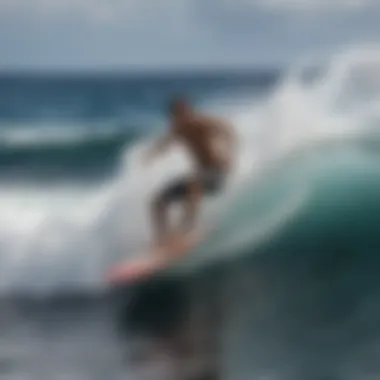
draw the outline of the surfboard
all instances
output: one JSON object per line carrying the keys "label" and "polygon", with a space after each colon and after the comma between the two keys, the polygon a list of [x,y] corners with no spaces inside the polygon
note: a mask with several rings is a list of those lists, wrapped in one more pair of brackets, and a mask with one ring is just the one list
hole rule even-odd
{"label": "surfboard", "polygon": [[165,268],[174,261],[183,257],[190,249],[194,247],[202,241],[205,235],[199,231],[197,231],[171,239],[170,242],[161,247],[153,247],[144,254],[140,254],[137,258],[131,259],[127,259],[124,261],[111,267],[106,276],[107,282],[114,285],[121,284],[132,283],[148,277]]}

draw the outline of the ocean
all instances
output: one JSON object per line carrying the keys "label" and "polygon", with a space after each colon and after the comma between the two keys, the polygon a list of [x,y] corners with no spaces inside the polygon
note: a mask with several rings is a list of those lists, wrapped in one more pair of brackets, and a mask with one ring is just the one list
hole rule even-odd
{"label": "ocean", "polygon": [[[380,342],[380,280],[380,180],[379,149],[380,53],[376,51],[349,51],[319,62],[300,63],[289,68],[228,72],[159,73],[149,74],[1,74],[0,86],[0,379],[167,379],[348,380],[380,378]],[[154,193],[174,177],[189,170],[190,163],[180,146],[173,149],[151,166],[144,166],[141,159],[146,148],[165,127],[167,103],[174,94],[186,94],[198,109],[226,118],[234,127],[239,137],[239,151],[235,170],[222,194],[205,200],[200,219],[201,226],[213,227],[207,239],[187,256],[155,277],[134,286],[109,288],[104,281],[104,272],[119,260],[141,254],[150,240],[149,202]]]}

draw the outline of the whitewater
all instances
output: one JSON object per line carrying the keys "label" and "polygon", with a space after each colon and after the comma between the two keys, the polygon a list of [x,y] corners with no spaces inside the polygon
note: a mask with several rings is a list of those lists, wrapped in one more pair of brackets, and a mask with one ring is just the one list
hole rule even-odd
{"label": "whitewater", "polygon": [[[370,177],[379,172],[376,162],[380,111],[380,50],[376,47],[364,47],[337,54],[320,63],[303,62],[282,73],[274,88],[263,96],[242,97],[234,102],[220,97],[204,103],[204,107],[227,118],[236,129],[240,143],[236,169],[224,193],[215,199],[208,199],[202,212],[201,226],[213,226],[213,230],[206,242],[178,266],[185,271],[219,263],[223,260],[236,260],[243,255],[258,255],[262,244],[273,241],[290,223],[298,218],[310,204],[318,185],[315,177],[330,164],[336,165],[338,174],[350,163],[364,175],[368,171]],[[149,203],[152,195],[174,177],[189,170],[190,164],[184,152],[178,147],[149,167],[144,167],[141,162],[142,155],[154,138],[155,132],[132,144],[128,143],[119,153],[117,170],[103,183],[87,184],[59,183],[41,184],[31,181],[24,184],[3,183],[0,188],[0,288],[2,294],[22,293],[44,295],[70,290],[83,290],[99,293],[107,288],[102,277],[107,267],[121,258],[138,254],[143,251],[150,238]],[[42,129],[40,135],[8,137],[7,143],[18,148],[30,144],[45,144],[50,141]],[[81,133],[78,138],[68,133],[60,144],[86,140]]]}

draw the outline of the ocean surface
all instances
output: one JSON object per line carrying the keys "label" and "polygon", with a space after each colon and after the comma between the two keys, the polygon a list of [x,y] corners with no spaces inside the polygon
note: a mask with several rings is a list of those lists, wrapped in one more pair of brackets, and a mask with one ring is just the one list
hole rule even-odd
{"label": "ocean surface", "polygon": [[[0,379],[36,380],[45,379],[148,379],[371,380],[380,378],[380,132],[380,50],[351,50],[320,62],[307,62],[279,70],[253,70],[249,72],[210,72],[136,75],[108,74],[33,75],[1,74],[0,83]],[[140,159],[152,140],[165,128],[167,103],[174,94],[186,94],[199,109],[227,118],[236,129],[239,139],[239,151],[235,170],[222,194],[204,201],[200,223],[213,229],[207,239],[184,259],[148,281],[126,288],[107,288],[103,273],[120,259],[142,253],[150,238],[148,207],[152,195],[174,177],[189,170],[190,162],[179,146],[148,167]]]}

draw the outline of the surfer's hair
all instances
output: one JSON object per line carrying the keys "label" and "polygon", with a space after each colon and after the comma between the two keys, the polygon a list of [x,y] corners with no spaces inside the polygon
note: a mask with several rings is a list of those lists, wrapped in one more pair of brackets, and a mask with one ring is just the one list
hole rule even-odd
{"label": "surfer's hair", "polygon": [[181,95],[175,95],[171,100],[169,104],[169,112],[172,114],[176,113],[185,109],[189,108],[190,104],[190,102],[185,96]]}

